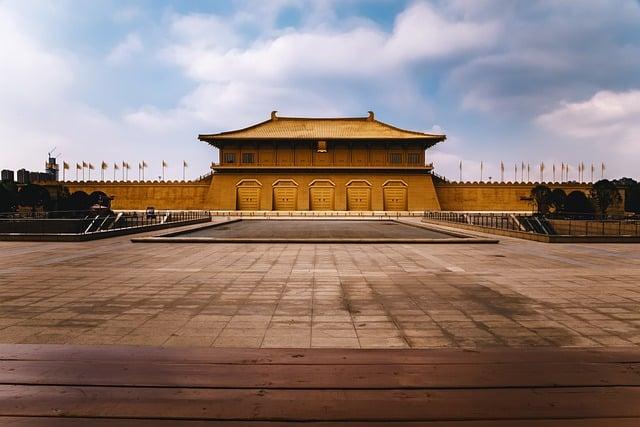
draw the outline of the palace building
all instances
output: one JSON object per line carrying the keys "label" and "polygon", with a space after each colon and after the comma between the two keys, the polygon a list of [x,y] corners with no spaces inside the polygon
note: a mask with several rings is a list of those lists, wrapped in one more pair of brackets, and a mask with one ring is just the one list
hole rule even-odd
{"label": "palace building", "polygon": [[[530,193],[536,182],[453,182],[433,176],[433,166],[427,156],[427,149],[446,139],[445,135],[405,130],[377,120],[371,111],[366,117],[344,118],[318,118],[280,117],[274,110],[268,120],[242,129],[212,134],[200,134],[198,138],[219,150],[219,163],[213,164],[211,173],[194,181],[112,181],[64,182],[70,191],[102,191],[113,197],[112,208],[120,210],[144,209],[150,206],[160,209],[200,209],[216,211],[389,211],[398,212],[415,211],[530,211],[532,207]],[[562,183],[545,183],[552,188],[561,188],[568,193],[575,190],[587,192],[590,185],[576,182]]]}
{"label": "palace building", "polygon": [[445,135],[425,133],[401,129],[377,120],[371,111],[367,117],[343,118],[317,118],[279,117],[274,110],[269,120],[242,129],[213,134],[199,135],[199,139],[219,149],[220,163],[212,165],[213,173],[212,185],[205,204],[224,210],[251,210],[376,211],[439,210],[439,205],[431,174],[433,167],[425,158],[426,149],[446,139]]}

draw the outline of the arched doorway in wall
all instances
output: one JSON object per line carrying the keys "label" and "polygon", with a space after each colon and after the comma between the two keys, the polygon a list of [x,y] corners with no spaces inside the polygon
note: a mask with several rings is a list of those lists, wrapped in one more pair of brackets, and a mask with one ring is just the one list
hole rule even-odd
{"label": "arched doorway in wall", "polygon": [[260,194],[262,185],[258,180],[252,179],[243,179],[236,184],[236,210],[260,210]]}
{"label": "arched doorway in wall", "polygon": [[383,185],[383,191],[384,211],[407,211],[407,184],[402,180],[387,180]]}
{"label": "arched doorway in wall", "polygon": [[291,179],[278,179],[273,184],[273,209],[280,211],[293,211],[297,209],[297,194],[298,186],[297,182]]}
{"label": "arched doorway in wall", "polygon": [[334,210],[335,202],[335,185],[330,179],[315,179],[309,185],[309,202],[310,210],[315,211],[329,211]]}
{"label": "arched doorway in wall", "polygon": [[371,210],[371,183],[366,180],[352,180],[347,183],[347,210],[352,211],[367,211]]}

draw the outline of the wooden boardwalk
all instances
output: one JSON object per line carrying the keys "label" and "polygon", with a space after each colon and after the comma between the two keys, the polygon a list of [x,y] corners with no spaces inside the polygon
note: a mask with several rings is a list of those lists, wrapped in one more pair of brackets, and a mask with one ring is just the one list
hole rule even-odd
{"label": "wooden boardwalk", "polygon": [[287,426],[299,423],[309,426],[376,426],[380,425],[469,426],[640,426],[640,349],[496,349],[473,351],[452,349],[434,350],[359,350],[313,349],[296,350],[173,348],[116,346],[0,345],[0,424],[22,426],[195,426],[215,425],[236,426]]}

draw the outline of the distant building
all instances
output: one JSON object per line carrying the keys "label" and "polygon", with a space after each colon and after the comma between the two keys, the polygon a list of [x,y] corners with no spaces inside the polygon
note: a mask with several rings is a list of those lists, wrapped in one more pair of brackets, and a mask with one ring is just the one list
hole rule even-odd
{"label": "distant building", "polygon": [[17,182],[21,184],[27,184],[31,182],[30,179],[30,172],[24,169],[19,169],[17,172]]}
{"label": "distant building", "polygon": [[3,181],[10,182],[14,182],[14,171],[12,170],[2,170],[1,173],[1,180]]}
{"label": "distant building", "polygon": [[49,180],[58,181],[59,171],[59,165],[58,165],[55,157],[48,156],[48,161],[45,166],[45,170],[48,176],[45,180]]}

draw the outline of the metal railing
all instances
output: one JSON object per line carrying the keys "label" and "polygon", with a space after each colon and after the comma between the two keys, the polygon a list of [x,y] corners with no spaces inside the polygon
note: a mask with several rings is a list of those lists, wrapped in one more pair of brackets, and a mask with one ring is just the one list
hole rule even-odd
{"label": "metal railing", "polygon": [[640,220],[605,220],[583,219],[558,219],[530,214],[518,213],[484,213],[462,212],[425,212],[424,218],[437,221],[470,225],[501,230],[506,230],[528,232],[537,234],[554,235],[589,236],[640,236]]}
{"label": "metal railing", "polygon": [[211,211],[211,216],[238,217],[261,217],[265,218],[278,217],[339,217],[378,218],[420,217],[424,215],[424,211],[252,211],[228,210],[220,211]]}
{"label": "metal railing", "polygon": [[102,233],[125,229],[144,228],[164,224],[177,224],[198,220],[212,219],[209,211],[156,211],[151,214],[143,212],[121,212],[113,214],[96,214],[88,213],[80,218],[20,217],[0,218],[0,233],[50,234],[81,234]]}
{"label": "metal railing", "polygon": [[524,231],[522,226],[515,214],[495,213],[477,213],[455,212],[425,212],[424,218],[439,221],[466,224],[498,229],[520,231]]}

